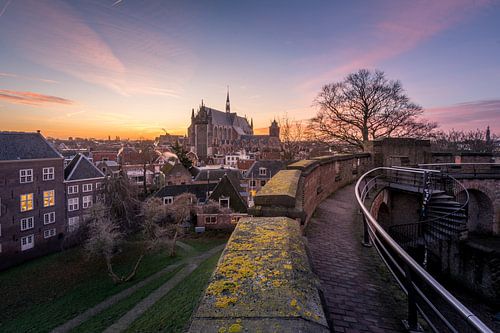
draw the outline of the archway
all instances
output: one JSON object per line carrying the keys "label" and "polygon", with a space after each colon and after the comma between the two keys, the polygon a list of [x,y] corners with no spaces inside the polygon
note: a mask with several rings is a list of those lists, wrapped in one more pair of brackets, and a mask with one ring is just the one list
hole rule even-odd
{"label": "archway", "polygon": [[494,207],[490,197],[483,192],[479,190],[475,189],[468,189],[469,195],[468,216],[468,220],[467,225],[470,232],[484,234],[489,234],[493,233],[494,217]]}

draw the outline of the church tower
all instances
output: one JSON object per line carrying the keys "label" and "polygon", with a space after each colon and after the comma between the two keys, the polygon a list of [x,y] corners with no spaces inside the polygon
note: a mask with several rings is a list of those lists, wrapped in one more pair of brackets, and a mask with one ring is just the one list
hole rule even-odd
{"label": "church tower", "polygon": [[277,121],[274,119],[269,128],[269,135],[270,137],[274,137],[279,138],[280,136],[280,128],[278,125]]}
{"label": "church tower", "polygon": [[230,105],[229,90],[229,86],[227,90],[226,106],[226,113],[228,113],[229,115],[230,111]]}

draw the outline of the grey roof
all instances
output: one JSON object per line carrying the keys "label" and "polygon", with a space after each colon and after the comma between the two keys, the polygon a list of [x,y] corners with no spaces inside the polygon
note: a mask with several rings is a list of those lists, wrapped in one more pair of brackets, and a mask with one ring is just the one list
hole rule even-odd
{"label": "grey roof", "polygon": [[218,182],[225,174],[227,174],[234,178],[232,179],[236,179],[239,181],[242,177],[242,176],[239,170],[226,168],[221,167],[217,169],[213,168],[207,169],[198,169],[198,173],[196,175],[194,179],[195,183],[197,181],[208,181],[210,178],[210,181]]}
{"label": "grey roof", "polygon": [[70,181],[90,179],[99,178],[104,178],[105,176],[97,167],[84,156],[78,153],[73,159],[66,167],[64,171],[65,180]]}
{"label": "grey roof", "polygon": [[58,158],[62,158],[62,156],[40,133],[26,132],[6,132],[0,131],[0,160],[6,161],[15,160],[37,159]]}
{"label": "grey roof", "polygon": [[[281,161],[273,160],[257,160],[253,164],[248,170],[245,175],[246,179],[254,178],[258,179],[261,178],[265,178],[267,179],[273,176],[285,167],[285,163]],[[266,176],[259,175],[259,168],[266,168],[267,172]]]}
{"label": "grey roof", "polygon": [[212,108],[204,107],[211,113],[212,119],[212,124],[215,125],[233,126],[239,133],[238,129],[241,129],[243,133],[248,134],[253,132],[246,118],[239,116],[235,113],[230,113],[229,116],[224,112]]}
{"label": "grey roof", "polygon": [[190,193],[195,195],[199,201],[205,202],[207,199],[207,192],[212,192],[218,183],[211,183],[209,184],[191,184],[173,185],[169,185],[165,186],[156,192],[155,196],[161,198],[170,196],[175,197],[184,193]]}

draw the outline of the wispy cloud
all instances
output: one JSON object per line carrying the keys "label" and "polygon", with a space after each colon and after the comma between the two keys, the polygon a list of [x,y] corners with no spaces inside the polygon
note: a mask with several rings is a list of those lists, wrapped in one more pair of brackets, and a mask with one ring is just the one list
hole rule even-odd
{"label": "wispy cloud", "polygon": [[500,133],[500,99],[495,100],[487,100],[466,102],[448,106],[429,108],[425,110],[425,113],[428,118],[433,121],[437,121],[443,129],[459,128],[468,129],[484,128],[489,125],[493,132]]}
{"label": "wispy cloud", "polygon": [[391,3],[390,7],[384,9],[384,14],[382,19],[375,22],[371,27],[371,31],[362,30],[363,36],[358,36],[359,43],[341,51],[335,50],[336,59],[340,59],[332,67],[331,54],[321,61],[329,68],[324,72],[305,81],[298,87],[303,91],[316,90],[318,85],[326,83],[332,80],[339,80],[348,73],[361,68],[377,66],[381,62],[391,59],[416,47],[423,42],[443,31],[469,18],[476,11],[490,4],[491,0],[478,0],[473,2],[466,0],[444,0],[440,1],[420,1]]}
{"label": "wispy cloud", "polygon": [[55,80],[48,79],[35,77],[25,76],[12,73],[10,73],[0,72],[0,78],[4,77],[5,78],[19,78],[28,80],[37,81],[54,84],[59,82]]}
{"label": "wispy cloud", "polygon": [[71,100],[59,97],[47,95],[26,91],[18,91],[6,90],[0,89],[0,100],[5,101],[9,103],[16,104],[20,104],[36,106],[41,106],[49,104],[72,105],[76,103]]}
{"label": "wispy cloud", "polygon": [[[138,19],[126,8],[122,10],[112,10],[97,1],[84,13],[93,19],[90,25],[84,14],[75,10],[70,3],[55,0],[50,2],[36,1],[25,1],[13,4],[9,9],[12,13],[5,22],[7,28],[0,32],[0,37],[6,38],[14,48],[18,49],[30,60],[36,63],[72,76],[89,83],[112,90],[124,96],[137,95],[152,95],[176,97],[182,92],[183,83],[189,79],[194,71],[192,54],[184,48],[179,40],[158,32],[152,27],[144,24],[144,18]],[[8,31],[17,31],[15,36]],[[15,38],[20,35],[28,37]]]}

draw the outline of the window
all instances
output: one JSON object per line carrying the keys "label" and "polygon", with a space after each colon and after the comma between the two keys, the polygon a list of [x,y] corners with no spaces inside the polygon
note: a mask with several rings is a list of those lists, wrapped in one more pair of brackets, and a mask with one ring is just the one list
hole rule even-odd
{"label": "window", "polygon": [[205,219],[205,224],[213,224],[217,223],[217,216],[206,216]]}
{"label": "window", "polygon": [[33,197],[33,193],[30,193],[26,194],[21,194],[20,197],[20,208],[21,212],[23,212],[33,210],[34,206]]}
{"label": "window", "polygon": [[229,208],[229,198],[221,198],[223,197],[219,198],[219,204],[221,208]]}
{"label": "window", "polygon": [[239,216],[235,216],[231,217],[231,224],[234,224],[235,225],[239,222],[240,218]]}
{"label": "window", "polygon": [[172,204],[173,202],[173,196],[166,196],[168,197],[163,197],[163,202],[165,205]]}
{"label": "window", "polygon": [[73,232],[77,230],[79,227],[79,218],[78,216],[76,217],[72,217],[68,219],[68,230],[69,232]]}
{"label": "window", "polygon": [[260,183],[261,187],[264,186],[265,186],[266,182],[266,180],[261,180]]}
{"label": "window", "polygon": [[50,229],[44,230],[44,238],[48,238],[52,237],[56,235],[56,230],[57,229],[54,228]]}
{"label": "window", "polygon": [[20,222],[20,225],[21,231],[29,230],[34,228],[34,217],[29,217],[25,218],[22,218]]}
{"label": "window", "polygon": [[55,212],[44,213],[44,224],[50,224],[55,222]]}
{"label": "window", "polygon": [[72,186],[68,186],[68,194],[73,194],[78,193],[78,185],[70,185]]}
{"label": "window", "polygon": [[47,168],[43,168],[43,180],[45,181],[49,180],[53,180],[54,178],[54,167],[45,167]]}
{"label": "window", "polygon": [[97,190],[101,190],[102,188],[102,184],[103,183],[100,182],[96,183],[95,189]]}
{"label": "window", "polygon": [[28,183],[33,182],[33,169],[21,169],[19,172],[20,179],[20,183]]}
{"label": "window", "polygon": [[21,251],[24,251],[30,249],[34,247],[34,235],[33,234],[23,237],[21,237]]}
{"label": "window", "polygon": [[262,176],[266,176],[267,174],[267,169],[265,168],[259,168],[259,175]]}
{"label": "window", "polygon": [[94,184],[83,184],[82,187],[82,192],[88,192],[92,191],[93,186],[92,185]]}
{"label": "window", "polygon": [[255,188],[256,186],[256,180],[251,180],[250,182],[250,186],[251,188]]}
{"label": "window", "polygon": [[82,199],[82,207],[84,208],[88,208],[92,206],[92,197],[91,195],[89,196],[84,196]]}
{"label": "window", "polygon": [[55,192],[54,190],[50,190],[48,191],[44,191],[43,194],[43,206],[46,207],[54,206],[55,204]]}
{"label": "window", "polygon": [[96,197],[96,202],[105,202],[105,194],[103,193],[99,193],[101,194],[97,194]]}
{"label": "window", "polygon": [[79,198],[72,198],[68,199],[68,211],[75,211],[79,209]]}

